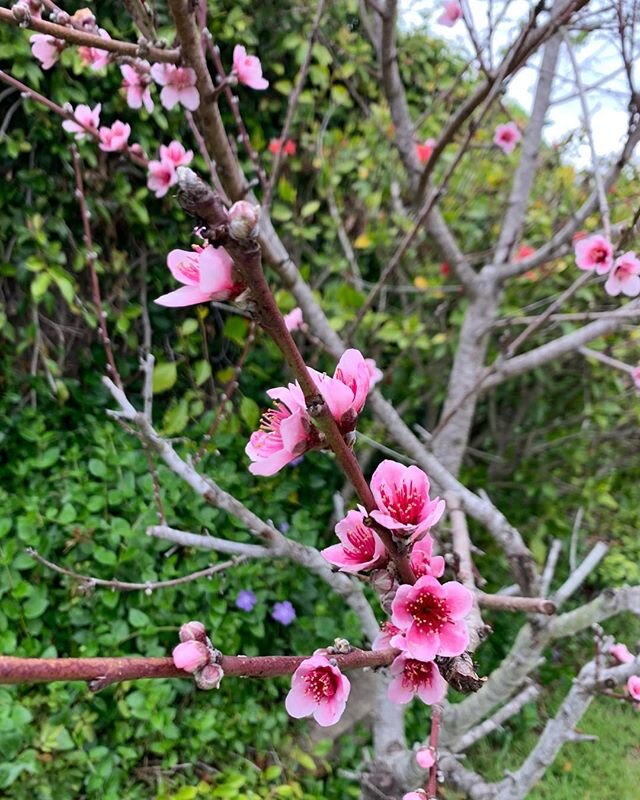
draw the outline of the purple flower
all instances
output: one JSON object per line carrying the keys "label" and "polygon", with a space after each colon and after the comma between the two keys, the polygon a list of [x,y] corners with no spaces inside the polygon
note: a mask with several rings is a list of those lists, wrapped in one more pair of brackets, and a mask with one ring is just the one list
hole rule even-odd
{"label": "purple flower", "polygon": [[257,601],[256,595],[250,590],[244,589],[239,592],[235,602],[236,607],[244,611],[251,612]]}
{"label": "purple flower", "polygon": [[280,523],[278,527],[281,532],[281,533],[286,534],[290,528],[290,524],[286,521],[284,521]]}
{"label": "purple flower", "polygon": [[289,600],[275,603],[271,615],[273,619],[281,623],[282,625],[287,626],[291,624],[296,619],[296,611]]}

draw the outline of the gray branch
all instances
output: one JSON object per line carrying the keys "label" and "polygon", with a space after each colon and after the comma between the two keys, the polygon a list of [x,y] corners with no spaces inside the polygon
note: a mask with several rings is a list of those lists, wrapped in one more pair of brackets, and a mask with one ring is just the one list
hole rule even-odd
{"label": "gray branch", "polygon": [[[262,546],[270,551],[274,557],[287,558],[307,568],[319,577],[341,597],[358,616],[365,635],[371,641],[378,633],[379,627],[372,609],[365,596],[361,585],[354,579],[342,573],[332,571],[329,565],[315,548],[298,543],[286,537],[270,523],[264,521],[233,496],[219,487],[211,478],[202,475],[190,464],[181,458],[169,443],[158,434],[144,414],[138,412],[125,395],[109,378],[103,378],[103,382],[120,407],[119,411],[110,414],[135,425],[144,443],[161,457],[167,466],[208,503],[230,514],[242,523],[248,531],[261,540]],[[202,537],[206,542],[209,537]]]}

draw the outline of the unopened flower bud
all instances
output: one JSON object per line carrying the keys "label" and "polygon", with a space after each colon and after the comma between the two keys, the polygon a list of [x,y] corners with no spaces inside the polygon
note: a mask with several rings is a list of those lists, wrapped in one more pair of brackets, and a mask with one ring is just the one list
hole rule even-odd
{"label": "unopened flower bud", "polygon": [[258,232],[258,226],[260,214],[260,206],[254,205],[247,201],[238,201],[231,206],[228,213],[229,224],[228,228],[230,236],[237,240],[241,240],[256,237]]}
{"label": "unopened flower bud", "polygon": [[435,764],[435,759],[433,751],[431,747],[423,747],[418,749],[415,756],[417,764],[424,769],[429,769]]}
{"label": "unopened flower bud", "polygon": [[221,681],[224,676],[224,672],[222,668],[219,664],[208,664],[194,676],[196,684],[201,690],[209,690],[219,688]]}
{"label": "unopened flower bud", "polygon": [[206,643],[207,636],[205,626],[200,621],[189,621],[181,626],[179,633],[179,635],[181,642],[186,642],[191,640],[195,640]]}
{"label": "unopened flower bud", "polygon": [[193,640],[183,642],[175,647],[172,654],[174,665],[178,668],[188,672],[193,672],[207,664],[210,657],[208,646],[202,642]]}

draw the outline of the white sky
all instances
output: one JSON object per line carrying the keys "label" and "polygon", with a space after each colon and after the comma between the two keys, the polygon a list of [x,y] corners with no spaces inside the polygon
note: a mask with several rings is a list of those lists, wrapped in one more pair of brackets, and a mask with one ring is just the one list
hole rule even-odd
{"label": "white sky", "polygon": [[[584,85],[588,87],[603,79],[604,83],[587,93],[596,151],[599,157],[607,157],[619,151],[627,129],[628,115],[627,109],[628,93],[625,77],[618,70],[623,64],[611,37],[600,31],[591,32],[586,41],[574,49]],[[579,98],[564,100],[566,95],[575,93],[572,64],[567,54],[562,52],[559,67],[560,77],[554,85],[553,103],[547,115],[548,122],[545,132],[545,140],[550,144],[563,140],[570,133],[582,128],[582,112]],[[459,51],[471,57],[473,50],[464,22],[460,20],[451,28],[438,24],[437,19],[442,11],[444,0],[400,0],[402,24],[408,27],[425,27],[439,37],[448,41]],[[513,40],[531,5],[527,0],[510,0],[507,12],[496,30],[494,50]],[[535,65],[540,61],[536,56],[532,66],[523,68],[510,82],[507,95],[519,103],[526,112],[530,112],[537,78]],[[475,29],[482,42],[487,29],[487,12],[490,0],[468,0],[468,6],[472,11]],[[577,136],[574,143],[568,150],[567,157],[578,166],[591,165],[591,154],[585,139]],[[502,9],[505,3],[500,0],[493,3],[495,9]]]}

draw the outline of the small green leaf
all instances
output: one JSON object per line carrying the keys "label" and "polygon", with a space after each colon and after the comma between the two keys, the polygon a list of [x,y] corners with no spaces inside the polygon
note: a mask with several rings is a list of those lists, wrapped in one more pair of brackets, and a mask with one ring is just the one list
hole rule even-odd
{"label": "small green leaf", "polygon": [[154,395],[170,390],[175,385],[177,378],[177,366],[175,362],[162,362],[155,365],[153,376],[152,386]]}

